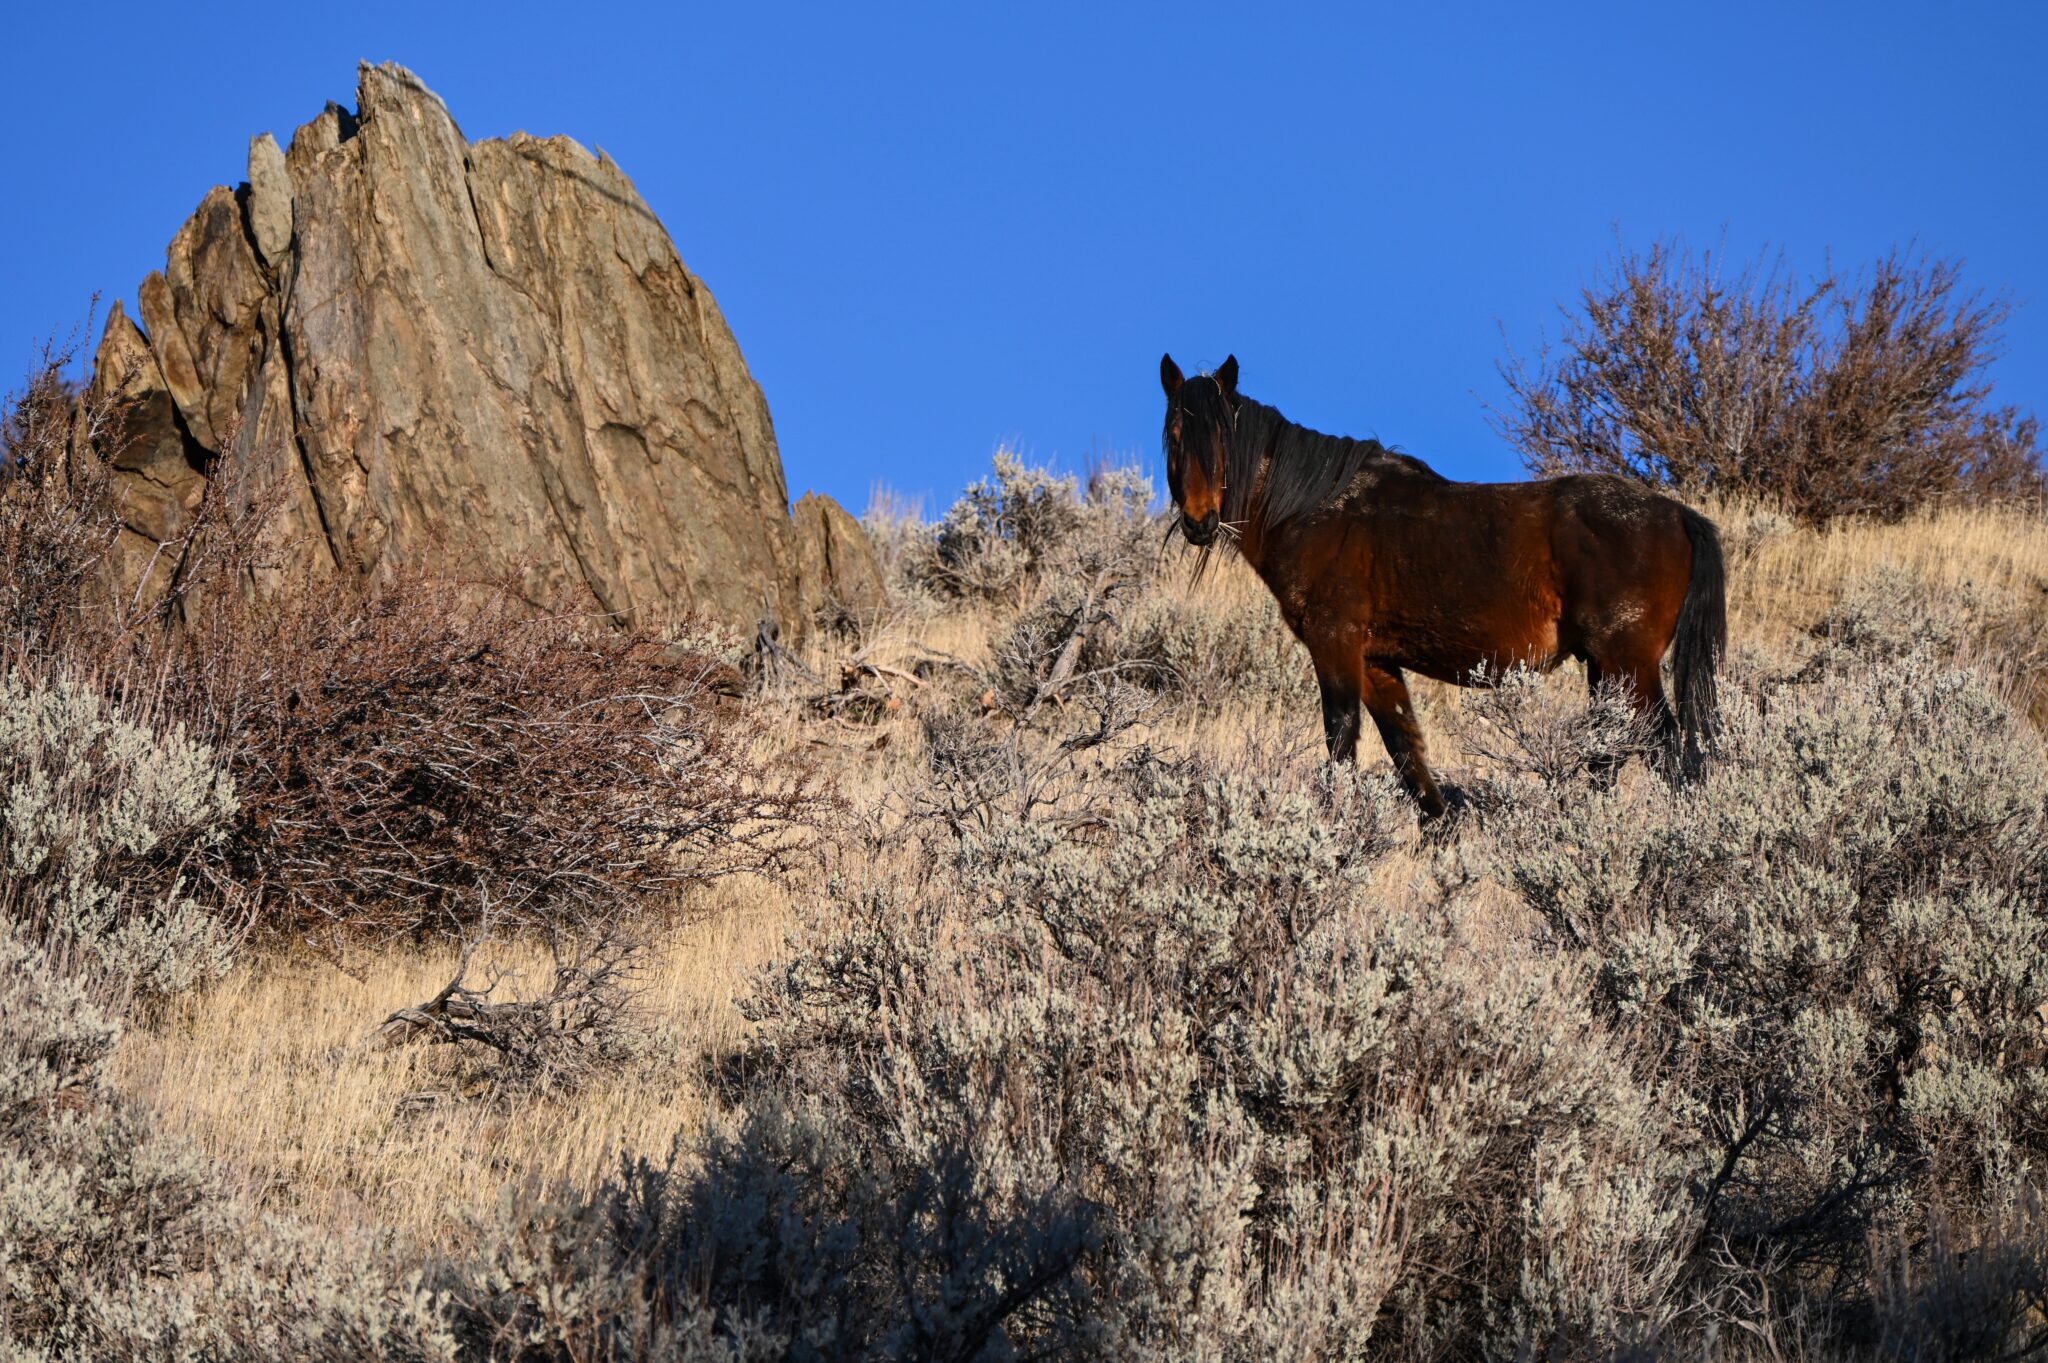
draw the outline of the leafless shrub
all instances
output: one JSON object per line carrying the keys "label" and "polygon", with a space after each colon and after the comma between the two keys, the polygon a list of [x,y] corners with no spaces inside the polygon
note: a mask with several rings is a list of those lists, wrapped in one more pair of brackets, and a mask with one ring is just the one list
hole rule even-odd
{"label": "leafless shrub", "polygon": [[1623,252],[1610,273],[1583,290],[1580,313],[1568,312],[1559,356],[1546,350],[1533,366],[1511,357],[1499,367],[1513,405],[1496,415],[1497,428],[1540,475],[1587,471],[1632,475],[1699,493],[1751,496],[1776,503],[1810,522],[1859,513],[1895,519],[1916,506],[1948,498],[2040,497],[2045,489],[2036,422],[2011,408],[1990,409],[1986,370],[2010,305],[1964,292],[1956,262],[1894,252],[1857,277],[1831,270],[1802,287],[1781,267],[1755,264],[1730,272],[1714,257],[1661,241],[1643,253]]}
{"label": "leafless shrub", "polygon": [[990,691],[997,705],[1013,718],[1028,722],[1045,707],[1059,705],[1085,688],[1098,687],[1121,678],[1133,680],[1147,665],[1120,657],[1114,643],[1117,610],[1133,591],[1137,580],[1131,564],[1125,561],[1099,565],[1085,577],[1062,579],[1045,586],[1030,606],[1019,612],[992,646],[993,658],[989,671]]}
{"label": "leafless shrub", "polygon": [[260,576],[276,577],[280,548],[272,527],[286,489],[258,482],[250,468],[275,461],[243,459],[220,461],[210,469],[200,501],[183,515],[174,539],[153,545],[141,567],[123,561],[123,542],[141,538],[124,520],[122,491],[109,460],[119,460],[136,414],[133,372],[99,372],[82,388],[63,377],[77,354],[78,333],[61,346],[48,344],[23,393],[9,400],[0,424],[0,600],[0,640],[11,655],[48,659],[111,689],[156,685],[166,664],[164,647],[194,623],[199,604],[252,588]]}
{"label": "leafless shrub", "polygon": [[1077,688],[1055,715],[997,728],[980,717],[940,708],[922,716],[931,765],[928,784],[910,794],[907,804],[913,814],[940,822],[953,831],[986,826],[996,818],[1050,819],[1071,827],[1099,822],[1102,804],[1116,795],[1095,778],[1106,768],[1128,761],[1149,763],[1158,759],[1149,747],[1131,744],[1130,733],[1154,708],[1151,696],[1109,675]]}
{"label": "leafless shrub", "polygon": [[213,744],[232,775],[240,803],[230,836],[201,869],[253,891],[269,925],[303,931],[347,927],[394,932],[456,927],[475,917],[486,892],[526,906],[539,921],[594,920],[706,877],[776,865],[808,841],[829,805],[800,763],[766,760],[761,717],[725,704],[737,674],[715,651],[619,629],[598,617],[538,616],[506,582],[464,583],[420,565],[367,585],[321,580],[287,569],[290,547],[277,541],[282,488],[259,483],[252,460],[221,460],[177,543],[158,547],[171,571],[131,601],[98,589],[113,584],[106,553],[120,529],[99,452],[118,445],[119,375],[77,394],[59,378],[64,355],[56,352],[6,414],[6,462],[0,469],[0,605],[6,648],[111,696],[146,696],[154,714]]}
{"label": "leafless shrub", "polygon": [[179,700],[221,737],[242,800],[228,862],[279,927],[413,932],[474,922],[489,894],[540,923],[590,922],[707,877],[774,866],[800,851],[829,806],[803,766],[762,762],[754,748],[759,723],[720,704],[725,665],[595,620],[535,615],[505,584],[461,585],[413,570],[362,591],[338,584],[225,604],[176,659]]}
{"label": "leafless shrub", "polygon": [[89,400],[64,376],[75,358],[76,337],[68,344],[45,343],[40,361],[23,390],[0,401],[0,646],[13,656],[65,653],[71,636],[87,626],[83,607],[121,528],[106,468],[93,456],[71,457],[75,434],[90,448],[110,442],[121,415],[110,399]]}

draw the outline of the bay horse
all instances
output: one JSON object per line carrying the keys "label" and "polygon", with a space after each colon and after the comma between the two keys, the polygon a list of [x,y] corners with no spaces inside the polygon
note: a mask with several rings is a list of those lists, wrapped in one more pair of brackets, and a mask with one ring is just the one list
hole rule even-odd
{"label": "bay horse", "polygon": [[[1620,684],[1674,759],[1693,770],[1715,709],[1715,671],[1726,640],[1724,563],[1717,529],[1703,515],[1634,481],[1608,475],[1577,475],[1514,483],[1455,482],[1380,443],[1315,433],[1239,392],[1237,360],[1189,381],[1168,354],[1161,361],[1168,481],[1183,536],[1206,553],[1221,534],[1273,592],[1287,624],[1309,649],[1320,690],[1326,741],[1333,762],[1354,758],[1361,702],[1373,720],[1403,784],[1429,821],[1443,816],[1447,804],[1428,766],[1404,672],[1463,686],[1478,685],[1519,664],[1547,670],[1572,657],[1585,663],[1590,687]],[[1671,650],[1677,714],[1666,700],[1659,668]]]}

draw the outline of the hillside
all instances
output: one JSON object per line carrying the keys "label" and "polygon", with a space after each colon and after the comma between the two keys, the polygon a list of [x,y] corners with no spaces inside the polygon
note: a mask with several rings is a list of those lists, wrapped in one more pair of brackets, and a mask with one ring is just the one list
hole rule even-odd
{"label": "hillside", "polygon": [[[972,1314],[1026,1263],[1048,1275],[1005,1329],[1061,1337],[1076,1271],[1114,1300],[1114,1327],[1161,1349],[1310,1355],[1362,1344],[1419,1357],[1431,1332],[1560,1340],[1575,1354],[1758,1325],[1746,1284],[1768,1280],[1776,1328],[1807,1332],[1794,1357],[1835,1357],[1847,1330],[1938,1331],[1946,1311],[2028,1310],[2048,1262],[2025,1171],[2045,1132],[2031,1066],[2048,1006],[2042,856],[2048,527],[2034,510],[1948,510],[1885,526],[1842,520],[1818,531],[1740,506],[1718,509],[1731,555],[1730,733],[1706,787],[1678,797],[1638,762],[1605,791],[1571,765],[1605,741],[1574,674],[1491,692],[1417,691],[1437,766],[1471,803],[1449,838],[1422,840],[1375,747],[1360,781],[1328,784],[1305,658],[1248,572],[1224,560],[1197,582],[1114,478],[1079,499],[1012,465],[999,490],[1046,513],[1017,539],[940,552],[934,526],[871,516],[894,591],[888,611],[808,646],[745,701],[763,751],[811,766],[839,803],[789,872],[733,875],[673,898],[639,933],[619,1054],[559,1087],[520,1081],[487,1045],[380,1046],[378,1024],[460,979],[508,978],[498,998],[545,994],[556,966],[539,939],[350,941],[320,956],[274,940],[211,989],[174,999],[122,1041],[112,1075],[166,1137],[218,1164],[240,1217],[263,1211],[411,1256],[472,1250],[547,1277],[547,1254],[627,1255],[547,1213],[515,1232],[493,1212],[504,1188],[592,1189],[628,1159],[683,1152],[675,1204],[632,1205],[759,1316],[768,1340],[815,1328],[879,1253],[914,1256],[910,1307],[865,1299],[843,1328],[882,1328],[894,1309]],[[1059,663],[1089,568],[1114,563],[1129,581],[1088,646]],[[1961,1256],[1928,1281],[1875,1254],[1932,1232]],[[821,1275],[814,1299],[717,1256],[759,1253]],[[731,1218],[721,1251],[688,1218]],[[1180,1249],[1131,1243],[1143,1218]],[[1894,1035],[1908,996],[1920,1041]]]}

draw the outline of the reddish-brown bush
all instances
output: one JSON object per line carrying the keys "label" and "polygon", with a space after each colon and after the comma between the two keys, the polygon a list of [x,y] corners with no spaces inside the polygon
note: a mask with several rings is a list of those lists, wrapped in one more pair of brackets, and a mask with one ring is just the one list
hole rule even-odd
{"label": "reddish-brown bush", "polygon": [[273,923],[303,930],[331,927],[404,932],[472,923],[488,907],[496,921],[580,921],[718,874],[768,867],[801,850],[826,805],[802,766],[760,759],[758,722],[719,702],[734,677],[729,666],[590,617],[538,616],[505,585],[465,585],[411,571],[376,589],[296,591],[219,610],[173,654],[170,687],[226,752],[241,806],[230,852],[235,876],[263,896]]}
{"label": "reddish-brown bush", "polygon": [[23,389],[0,404],[0,646],[8,655],[45,654],[62,646],[81,625],[77,609],[120,530],[104,467],[95,458],[71,459],[72,432],[81,428],[102,440],[118,415],[104,400],[84,400],[65,374],[74,351],[51,342]]}
{"label": "reddish-brown bush", "polygon": [[1780,267],[1755,265],[1729,272],[1713,257],[1660,241],[1644,253],[1623,252],[1610,271],[1582,291],[1580,312],[1567,311],[1561,346],[1530,365],[1512,357],[1500,366],[1511,404],[1496,414],[1496,427],[1538,475],[1591,471],[1634,475],[1696,492],[1761,497],[1813,522],[1848,513],[1897,518],[1913,508],[1943,499],[2038,496],[2048,489],[2037,444],[2038,423],[2011,407],[1993,408],[1986,373],[2010,304],[1964,291],[1957,262],[1895,252],[1856,277],[1831,270],[1802,287]]}

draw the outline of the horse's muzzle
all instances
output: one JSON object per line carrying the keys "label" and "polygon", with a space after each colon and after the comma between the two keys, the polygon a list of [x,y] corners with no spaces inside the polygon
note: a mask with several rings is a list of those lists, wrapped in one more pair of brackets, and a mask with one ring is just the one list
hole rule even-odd
{"label": "horse's muzzle", "polygon": [[1220,520],[1219,513],[1213,511],[1199,521],[1192,519],[1184,513],[1180,516],[1180,525],[1185,538],[1190,543],[1197,546],[1206,546],[1215,539]]}

